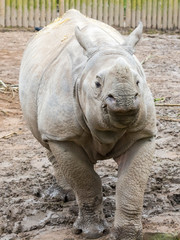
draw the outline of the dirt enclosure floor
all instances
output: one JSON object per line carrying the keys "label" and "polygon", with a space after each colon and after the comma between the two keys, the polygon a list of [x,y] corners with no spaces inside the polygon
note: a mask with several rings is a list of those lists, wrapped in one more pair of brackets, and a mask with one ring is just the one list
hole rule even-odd
{"label": "dirt enclosure floor", "polygon": [[[0,32],[0,79],[6,84],[11,84],[6,87],[1,84],[0,101],[0,150],[1,154],[0,161],[0,240],[7,240],[29,239],[38,240],[70,240],[83,239],[82,235],[76,237],[72,232],[72,225],[77,216],[77,206],[75,201],[67,202],[60,201],[58,194],[48,194],[50,189],[55,183],[52,167],[46,156],[46,151],[33,137],[24,122],[20,108],[17,90],[18,78],[20,62],[22,57],[23,51],[28,41],[35,33],[33,32],[23,32],[13,31],[11,32]],[[163,232],[177,234],[180,230],[180,107],[177,105],[180,104],[180,35],[144,34],[142,39],[136,48],[136,55],[143,64],[146,74],[148,83],[156,99],[162,99],[156,104],[163,104],[163,106],[156,106],[158,131],[156,150],[153,167],[152,167],[144,199],[143,222],[144,232]],[[110,226],[112,226],[115,208],[115,183],[117,180],[117,167],[113,160],[106,161],[97,163],[96,168],[102,179],[104,200],[104,210],[105,216]],[[107,236],[100,239],[109,239]]]}

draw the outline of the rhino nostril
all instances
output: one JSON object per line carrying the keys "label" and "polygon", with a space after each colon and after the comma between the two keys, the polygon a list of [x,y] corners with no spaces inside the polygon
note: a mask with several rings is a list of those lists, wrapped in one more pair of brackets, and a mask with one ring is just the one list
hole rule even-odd
{"label": "rhino nostril", "polygon": [[108,98],[110,98],[114,99],[113,95],[111,93],[110,95],[109,93]]}
{"label": "rhino nostril", "polygon": [[136,93],[134,98],[136,99],[138,95],[138,93]]}

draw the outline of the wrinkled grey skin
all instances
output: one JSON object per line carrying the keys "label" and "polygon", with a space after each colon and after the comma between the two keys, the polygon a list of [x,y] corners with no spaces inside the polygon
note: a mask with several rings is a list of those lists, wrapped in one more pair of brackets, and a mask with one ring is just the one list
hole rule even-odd
{"label": "wrinkled grey skin", "polygon": [[152,95],[147,85],[143,69],[133,53],[133,48],[140,39],[142,32],[142,23],[125,39],[114,29],[100,22],[87,18],[74,10],[70,10],[59,21],[52,24],[42,30],[30,41],[23,57],[20,73],[20,100],[25,119],[34,136],[43,146],[49,150],[49,158],[54,166],[55,173],[58,183],[66,190],[73,189],[79,206],[79,215],[74,225],[76,233],[81,232],[88,238],[97,238],[106,232],[107,227],[102,210],[102,194],[101,181],[93,167],[97,160],[112,158],[117,162],[119,168],[116,192],[116,209],[114,227],[111,234],[111,239],[131,240],[142,239],[142,230],[141,217],[144,193],[154,152],[154,137],[156,133],[155,112]]}

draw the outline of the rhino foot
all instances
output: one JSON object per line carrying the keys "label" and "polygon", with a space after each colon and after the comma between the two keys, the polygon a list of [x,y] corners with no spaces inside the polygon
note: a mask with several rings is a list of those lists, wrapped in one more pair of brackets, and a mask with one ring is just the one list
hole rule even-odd
{"label": "rhino foot", "polygon": [[50,200],[57,201],[61,201],[66,202],[75,200],[75,196],[72,190],[70,189],[63,189],[62,187],[58,186],[52,186],[48,188],[45,193],[45,198],[52,199]]}
{"label": "rhino foot", "polygon": [[130,224],[129,225],[121,226],[123,227],[118,227],[114,228],[111,235],[110,240],[142,240],[143,238],[142,229],[137,229],[134,225]]}
{"label": "rhino foot", "polygon": [[74,228],[74,233],[77,234],[81,234],[81,232],[83,236],[88,239],[95,239],[107,234],[109,232],[107,224],[105,220],[100,220],[100,221],[94,218],[91,217],[93,216],[86,216],[86,218],[87,219],[78,217],[73,226]]}

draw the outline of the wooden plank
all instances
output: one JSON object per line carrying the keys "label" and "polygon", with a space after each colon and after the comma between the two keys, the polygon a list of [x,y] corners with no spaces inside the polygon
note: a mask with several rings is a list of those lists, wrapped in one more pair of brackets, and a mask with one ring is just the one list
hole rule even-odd
{"label": "wooden plank", "polygon": [[75,5],[75,0],[70,0],[69,5],[69,9],[74,9]]}
{"label": "wooden plank", "polygon": [[52,18],[51,16],[53,22],[57,17],[57,4],[56,0],[52,0],[51,3],[51,14]]}
{"label": "wooden plank", "polygon": [[147,1],[146,0],[142,0],[142,8],[141,19],[144,27],[147,27],[147,17],[146,19],[147,16],[146,14],[147,10],[146,12],[147,4],[146,5]]}
{"label": "wooden plank", "polygon": [[34,3],[34,23],[35,27],[40,27],[40,16],[39,18],[40,14],[40,9],[39,0],[35,0]]}
{"label": "wooden plank", "polygon": [[126,27],[131,27],[131,0],[126,0]]}
{"label": "wooden plank", "polygon": [[5,0],[0,0],[0,26],[3,27],[5,26]]}
{"label": "wooden plank", "polygon": [[157,26],[157,0],[153,0],[152,13],[152,26],[155,30]]}
{"label": "wooden plank", "polygon": [[85,15],[87,14],[86,11],[86,0],[81,0],[81,6],[80,10],[81,8],[81,13]]}
{"label": "wooden plank", "polygon": [[136,27],[138,25],[141,20],[141,0],[137,0],[136,5]]}
{"label": "wooden plank", "polygon": [[17,26],[17,20],[16,5],[16,0],[11,0],[11,26],[13,27]]}
{"label": "wooden plank", "polygon": [[114,3],[114,25],[116,26],[120,26],[120,0],[115,0]]}
{"label": "wooden plank", "polygon": [[109,25],[111,25],[111,27],[114,23],[114,0],[110,0],[109,5]]}
{"label": "wooden plank", "polygon": [[28,26],[28,0],[23,0],[23,27],[27,28]]}
{"label": "wooden plank", "polygon": [[106,23],[108,23],[108,18],[109,16],[108,11],[109,5],[108,4],[108,0],[104,0],[104,12],[103,10],[104,14],[103,13],[104,17],[103,15],[103,21]]}
{"label": "wooden plank", "polygon": [[45,0],[40,0],[40,24],[43,28],[46,24],[46,20],[45,15],[46,15],[45,10]]}
{"label": "wooden plank", "polygon": [[[68,9],[69,11],[69,0],[65,0],[64,3],[64,7],[65,13]],[[62,0],[61,1],[62,3]]]}
{"label": "wooden plank", "polygon": [[51,0],[46,0],[46,8],[45,6],[46,10],[46,25],[50,23],[51,23]]}
{"label": "wooden plank", "polygon": [[80,0],[76,0],[76,9],[79,10],[80,10]]}
{"label": "wooden plank", "polygon": [[147,4],[147,28],[149,28],[149,30],[152,26],[152,0],[146,0],[148,1]]}
{"label": "wooden plank", "polygon": [[23,5],[22,0],[17,0],[17,25],[18,27],[22,27],[22,3]]}
{"label": "wooden plank", "polygon": [[162,11],[163,5],[162,1],[164,0],[158,0],[157,7],[157,27],[158,29],[162,29]]}
{"label": "wooden plank", "polygon": [[173,13],[173,28],[176,29],[178,25],[178,0],[174,0]]}
{"label": "wooden plank", "polygon": [[173,16],[172,18],[173,14],[173,0],[169,0],[168,5],[168,29],[171,30],[173,29]]}
{"label": "wooden plank", "polygon": [[120,27],[124,27],[124,1],[122,0],[120,0],[119,5],[119,25]]}
{"label": "wooden plank", "polygon": [[164,0],[163,3],[163,29],[166,30],[167,28],[167,0]]}
{"label": "wooden plank", "polygon": [[100,0],[98,2],[98,19],[99,21],[103,21],[103,2],[104,1]]}
{"label": "wooden plank", "polygon": [[64,0],[59,0],[59,12],[60,18],[65,12],[65,5]]}
{"label": "wooden plank", "polygon": [[132,0],[131,11],[132,16],[131,17],[131,27],[135,28],[136,24],[136,0]]}
{"label": "wooden plank", "polygon": [[6,16],[5,21],[5,26],[8,27],[11,25],[11,20],[10,5],[10,0],[6,0],[5,4],[6,6],[5,12]]}
{"label": "wooden plank", "polygon": [[97,19],[97,0],[93,0],[92,3],[92,18]]}
{"label": "wooden plank", "polygon": [[178,29],[180,29],[180,0],[178,0]]}
{"label": "wooden plank", "polygon": [[28,23],[29,27],[34,27],[34,0],[29,0],[28,3],[29,17],[29,25]]}
{"label": "wooden plank", "polygon": [[86,5],[86,12],[88,17],[92,17],[92,1],[91,0],[87,0]]}

